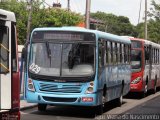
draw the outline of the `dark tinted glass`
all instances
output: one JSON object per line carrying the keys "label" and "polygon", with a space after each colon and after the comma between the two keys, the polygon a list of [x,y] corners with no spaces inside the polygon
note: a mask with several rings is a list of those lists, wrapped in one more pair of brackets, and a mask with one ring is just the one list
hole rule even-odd
{"label": "dark tinted glass", "polygon": [[141,48],[142,47],[142,43],[139,41],[133,41],[132,39],[131,46],[133,48]]}
{"label": "dark tinted glass", "polygon": [[33,41],[51,40],[66,41],[95,41],[95,35],[92,33],[76,32],[59,31],[58,31],[36,31],[33,33],[32,40]]}

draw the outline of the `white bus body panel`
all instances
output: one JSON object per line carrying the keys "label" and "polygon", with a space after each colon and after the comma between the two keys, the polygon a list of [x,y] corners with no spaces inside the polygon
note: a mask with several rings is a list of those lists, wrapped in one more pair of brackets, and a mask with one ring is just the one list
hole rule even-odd
{"label": "white bus body panel", "polygon": [[[6,74],[1,74],[0,77],[0,110],[5,109],[11,109],[11,29],[9,29],[9,52],[10,50],[9,55],[9,68],[10,72]],[[10,21],[6,21],[5,27],[6,26],[9,28],[11,28],[11,23]]]}

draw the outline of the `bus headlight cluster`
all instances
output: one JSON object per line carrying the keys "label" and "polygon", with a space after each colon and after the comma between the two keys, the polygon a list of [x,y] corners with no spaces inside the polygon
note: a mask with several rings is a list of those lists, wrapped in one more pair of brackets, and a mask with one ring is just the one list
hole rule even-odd
{"label": "bus headlight cluster", "polygon": [[89,93],[93,93],[94,89],[94,82],[92,82],[94,81],[90,82],[88,87],[86,91],[87,95]]}
{"label": "bus headlight cluster", "polygon": [[132,81],[131,84],[137,84],[139,82],[141,82],[139,81],[143,78],[140,77],[138,77]]}
{"label": "bus headlight cluster", "polygon": [[34,84],[33,83],[32,79],[28,79],[28,90],[34,92],[35,92]]}

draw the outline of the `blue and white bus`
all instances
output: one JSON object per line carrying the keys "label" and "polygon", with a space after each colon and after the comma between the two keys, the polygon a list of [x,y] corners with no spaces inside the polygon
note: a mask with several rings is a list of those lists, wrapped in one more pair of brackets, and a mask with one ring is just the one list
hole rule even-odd
{"label": "blue and white bus", "polygon": [[74,27],[55,27],[51,28],[38,28],[34,29],[31,35],[29,44],[26,50],[27,56],[25,59],[25,87],[26,101],[33,103],[38,103],[38,110],[42,111],[45,110],[47,105],[56,105],[89,106],[95,108],[96,112],[102,115],[105,103],[112,100],[116,100],[119,105],[123,104],[122,103],[122,97],[128,93],[130,89],[131,72],[130,57],[131,46],[131,42],[129,38],[125,38],[115,35],[94,30],[89,30],[84,28]]}

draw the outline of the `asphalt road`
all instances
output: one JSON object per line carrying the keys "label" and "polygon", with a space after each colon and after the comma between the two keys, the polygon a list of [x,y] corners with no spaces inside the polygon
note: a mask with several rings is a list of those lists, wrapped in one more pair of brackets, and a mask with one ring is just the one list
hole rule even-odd
{"label": "asphalt road", "polygon": [[[131,115],[142,114],[151,114],[149,115],[155,114],[159,114],[158,118],[159,117],[160,119],[160,92],[155,93],[157,94],[152,94],[147,96],[147,97],[142,99],[137,97],[133,95],[131,95],[125,98],[122,106],[120,107],[115,106],[114,102],[110,102],[107,104],[107,108],[102,116],[98,116],[94,117],[91,115],[90,109],[86,108],[78,107],[65,107],[59,106],[61,107],[48,106],[46,111],[42,112],[38,111],[37,108],[30,109],[23,111],[21,111],[21,120],[80,120],[107,119],[109,119],[105,117],[108,115],[122,115],[119,117],[124,117],[124,119],[126,119],[125,117],[130,118],[127,116],[121,116],[131,114]],[[114,118],[115,117],[111,118],[114,119]],[[132,115],[131,117],[133,117]]]}
{"label": "asphalt road", "polygon": [[158,96],[146,102],[142,103],[142,104],[131,109],[126,112],[125,114],[160,114],[160,96]]}

